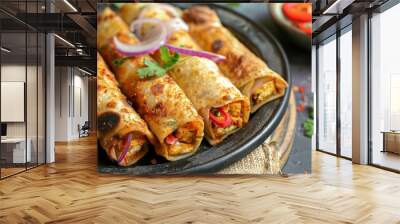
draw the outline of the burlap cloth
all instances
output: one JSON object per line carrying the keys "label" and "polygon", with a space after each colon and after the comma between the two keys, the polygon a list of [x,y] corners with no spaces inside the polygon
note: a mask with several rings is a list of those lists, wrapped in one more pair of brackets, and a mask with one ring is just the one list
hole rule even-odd
{"label": "burlap cloth", "polygon": [[279,125],[270,137],[259,147],[237,162],[222,170],[216,173],[223,174],[280,174],[282,169],[286,162],[291,151],[296,129],[296,107],[294,95],[292,91],[289,102],[288,109]]}

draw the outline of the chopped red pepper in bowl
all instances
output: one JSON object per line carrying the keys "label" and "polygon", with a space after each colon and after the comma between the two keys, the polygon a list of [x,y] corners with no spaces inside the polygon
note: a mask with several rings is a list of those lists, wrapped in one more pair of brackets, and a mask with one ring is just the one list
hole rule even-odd
{"label": "chopped red pepper in bowl", "polygon": [[285,3],[282,5],[282,9],[284,16],[288,19],[300,30],[304,33],[308,35],[312,35],[312,5],[309,3]]}
{"label": "chopped red pepper in bowl", "polygon": [[307,3],[284,3],[282,9],[284,13],[287,18],[294,22],[311,22],[312,18],[312,8],[311,4]]}
{"label": "chopped red pepper in bowl", "polygon": [[302,31],[307,34],[310,35],[312,34],[312,27],[311,23],[307,22],[308,23],[304,23],[300,22],[301,23],[296,23],[297,27]]}

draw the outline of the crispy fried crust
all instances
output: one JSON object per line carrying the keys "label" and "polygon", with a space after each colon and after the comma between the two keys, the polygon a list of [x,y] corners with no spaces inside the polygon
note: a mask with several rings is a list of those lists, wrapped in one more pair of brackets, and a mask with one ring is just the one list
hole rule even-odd
{"label": "crispy fried crust", "polygon": [[206,6],[194,6],[184,11],[183,16],[184,21],[188,23],[189,27],[189,32],[199,46],[206,50],[223,55],[227,58],[217,64],[223,73],[241,90],[243,94],[247,96],[251,99],[254,92],[254,87],[257,81],[267,82],[273,79],[276,90],[275,94],[258,101],[258,103],[251,101],[252,112],[254,112],[262,105],[284,95],[287,84],[285,80],[278,74],[268,67],[266,63],[259,58],[248,49],[227,29],[222,25],[216,13]]}
{"label": "crispy fried crust", "polygon": [[156,141],[153,135],[149,130],[146,123],[140,117],[132,107],[128,103],[125,96],[121,92],[116,81],[114,76],[108,68],[100,55],[98,53],[97,58],[97,114],[99,126],[98,131],[98,137],[101,145],[106,151],[111,160],[116,161],[122,150],[119,146],[122,145],[123,138],[129,133],[134,134],[134,139],[131,141],[138,144],[131,144],[129,151],[123,160],[118,164],[122,166],[128,166],[135,163],[146,154],[148,150],[146,146],[148,142],[155,145]]}
{"label": "crispy fried crust", "polygon": [[[138,76],[137,71],[144,66],[144,60],[154,60],[147,55],[138,57],[131,57],[118,66],[114,60],[126,57],[119,53],[111,39],[116,35],[122,42],[134,44],[139,42],[134,35],[128,31],[127,25],[111,9],[107,8],[98,16],[98,32],[97,41],[99,45],[100,52],[116,74],[117,79],[122,91],[133,103],[138,112],[148,124],[151,130],[157,138],[160,146],[156,148],[157,153],[169,160],[174,160],[186,157],[195,152],[200,144],[203,136],[204,123],[192,104],[172,78],[167,75],[152,78],[142,79]],[[195,140],[192,144],[188,144],[184,147],[181,145],[168,145],[163,141],[166,137],[180,127],[185,125],[190,122],[198,129]],[[176,153],[177,150],[181,150],[182,154]],[[174,155],[170,154],[173,150]]]}
{"label": "crispy fried crust", "polygon": [[[218,67],[213,61],[203,58],[181,55],[180,60],[169,72],[169,74],[183,90],[188,98],[189,98],[199,113],[204,118],[206,130],[205,136],[209,143],[214,145],[220,142],[226,137],[240,129],[244,124],[248,122],[250,111],[250,105],[249,101],[221,72]],[[241,104],[240,113],[243,122],[235,129],[222,135],[217,133],[215,128],[213,128],[209,118],[209,112],[211,108],[218,108],[234,102],[238,102]],[[168,39],[168,43],[175,46],[200,50],[200,48],[194,41],[186,30],[180,29],[172,33]],[[146,18],[156,18],[162,20],[167,21],[173,18],[166,10],[156,5],[148,6],[143,16]],[[121,13],[127,15],[123,17],[127,23],[131,23],[129,15],[134,14],[138,14],[139,7],[135,7],[134,4],[125,4]],[[159,53],[157,51],[153,56],[156,60],[160,61]]]}

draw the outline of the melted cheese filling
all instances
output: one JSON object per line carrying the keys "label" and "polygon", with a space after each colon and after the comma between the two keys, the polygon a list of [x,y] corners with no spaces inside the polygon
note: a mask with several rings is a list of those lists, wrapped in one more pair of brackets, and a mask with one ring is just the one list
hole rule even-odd
{"label": "melted cheese filling", "polygon": [[252,101],[253,105],[263,102],[277,93],[274,82],[273,81],[269,81],[265,83],[260,87],[255,89],[252,95]]}
{"label": "melted cheese filling", "polygon": [[184,126],[179,128],[174,132],[174,136],[178,138],[178,140],[175,144],[169,145],[168,151],[169,155],[170,155],[174,156],[192,152],[194,145],[196,141],[197,133],[197,128],[191,123],[189,123]]}

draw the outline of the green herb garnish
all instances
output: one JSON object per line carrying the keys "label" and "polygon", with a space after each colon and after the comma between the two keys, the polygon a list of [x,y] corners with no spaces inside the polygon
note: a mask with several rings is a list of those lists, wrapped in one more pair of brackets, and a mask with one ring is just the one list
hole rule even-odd
{"label": "green herb garnish", "polygon": [[122,57],[124,58],[119,58],[112,61],[112,62],[115,66],[119,66],[123,64],[126,60],[130,58],[131,57]]}
{"label": "green herb garnish", "polygon": [[138,71],[138,74],[140,78],[146,78],[156,76],[160,77],[166,74],[168,70],[169,70],[178,62],[179,58],[179,54],[175,52],[175,53],[171,55],[168,48],[164,46],[163,45],[160,49],[160,50],[162,65],[156,62],[151,61],[144,59],[144,63],[147,67],[140,68]]}
{"label": "green herb garnish", "polygon": [[150,61],[145,59],[144,62],[145,65],[147,65],[147,67],[141,68],[138,71],[138,75],[141,77],[139,78],[144,78],[151,77],[155,75],[160,77],[166,73],[166,70],[162,67],[156,62]]}
{"label": "green herb garnish", "polygon": [[160,49],[161,57],[161,59],[163,63],[163,67],[168,70],[171,68],[178,62],[180,54],[179,56],[179,54],[175,52],[174,54],[170,55],[169,50],[167,47],[162,46]]}

